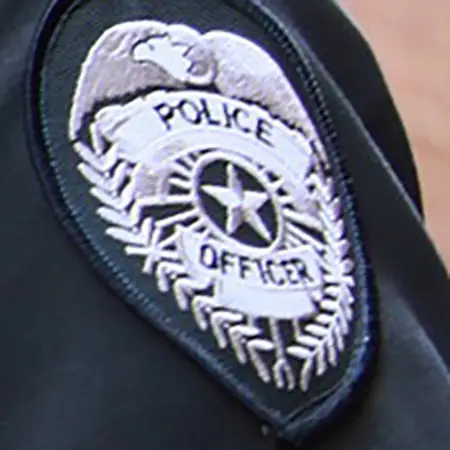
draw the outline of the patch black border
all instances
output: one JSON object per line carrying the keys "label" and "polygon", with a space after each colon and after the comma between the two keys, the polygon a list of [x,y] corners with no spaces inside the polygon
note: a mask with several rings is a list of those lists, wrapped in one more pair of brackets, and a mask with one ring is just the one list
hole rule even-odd
{"label": "patch black border", "polygon": [[[352,351],[352,361],[338,387],[320,406],[316,405],[306,411],[302,410],[292,414],[286,421],[279,412],[261,403],[249,388],[211,360],[208,354],[188,336],[182,334],[181,330],[174,330],[169,320],[161,315],[151,313],[151,324],[168,336],[212,375],[218,374],[222,383],[272,428],[274,436],[299,444],[319,427],[329,423],[350,403],[359,398],[358,394],[372,371],[377,347],[377,294],[373,276],[361,237],[361,228],[358,218],[351,181],[345,170],[345,163],[337,151],[337,133],[323,95],[316,79],[307,51],[287,35],[288,28],[266,7],[259,4],[258,0],[217,0],[232,6],[251,17],[285,52],[305,86],[312,108],[308,112],[325,147],[333,174],[334,185],[343,203],[343,211],[356,265],[355,276],[360,284],[361,296],[358,300],[362,306],[361,323],[367,334]],[[137,291],[122,278],[119,270],[99,255],[92,247],[88,237],[81,229],[76,217],[65,202],[61,186],[56,180],[51,158],[45,149],[45,142],[42,134],[39,108],[40,88],[40,73],[43,68],[42,59],[49,41],[61,18],[86,0],[53,0],[43,17],[33,40],[26,73],[26,116],[27,134],[32,160],[38,174],[47,199],[58,219],[87,258],[101,279],[116,295],[125,299],[139,315],[143,316],[141,309],[149,310],[145,295]],[[137,306],[139,298],[143,306]],[[301,43],[306,49],[308,44]]]}

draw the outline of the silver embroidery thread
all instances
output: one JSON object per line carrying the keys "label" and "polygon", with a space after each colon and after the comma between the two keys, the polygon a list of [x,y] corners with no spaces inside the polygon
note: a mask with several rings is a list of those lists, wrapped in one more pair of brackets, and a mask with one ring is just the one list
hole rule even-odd
{"label": "silver embroidery thread", "polygon": [[[107,225],[106,233],[122,245],[127,256],[143,258],[143,273],[154,277],[161,292],[172,292],[181,311],[190,312],[201,331],[210,330],[220,349],[231,349],[240,364],[251,364],[263,382],[272,383],[279,389],[308,391],[313,375],[322,376],[330,366],[337,366],[353,319],[353,269],[339,199],[324,168],[327,164],[322,147],[309,117],[276,63],[262,50],[246,40],[225,32],[211,32],[203,36],[184,25],[169,26],[154,22],[139,22],[120,25],[107,31],[92,49],[82,69],[74,100],[69,132],[81,161],[79,171],[91,186],[91,193],[101,204],[97,213]],[[99,110],[90,126],[90,145],[77,139],[84,114],[92,108],[95,96],[112,97],[126,85],[123,81],[110,80],[110,87],[97,72],[97,63],[107,57],[121,61],[128,54],[128,64],[151,64],[153,80],[147,80],[146,87],[156,86],[151,92],[123,105],[112,105]],[[208,207],[223,210],[224,220],[221,226],[211,219]],[[238,232],[245,225],[254,239],[247,243]],[[263,218],[263,207],[275,218],[270,228]],[[207,92],[206,87],[214,84],[219,93]],[[177,212],[164,214],[164,208],[177,207]],[[205,91],[192,90],[192,85],[205,87]],[[244,185],[245,179],[252,179],[252,187]],[[146,83],[138,77],[140,89]]]}

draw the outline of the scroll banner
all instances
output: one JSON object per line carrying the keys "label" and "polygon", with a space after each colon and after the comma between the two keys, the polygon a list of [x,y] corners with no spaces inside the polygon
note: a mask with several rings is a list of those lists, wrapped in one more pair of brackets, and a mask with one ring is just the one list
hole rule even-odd
{"label": "scroll banner", "polygon": [[290,129],[261,108],[216,94],[187,90],[180,92],[156,91],[123,107],[105,108],[97,118],[103,131],[108,139],[117,143],[122,158],[137,163],[144,163],[156,176],[159,172],[164,173],[171,161],[194,150],[209,149],[223,149],[233,154],[238,154],[255,163],[261,163],[283,176],[285,186],[296,203],[303,204],[308,195],[306,188],[302,182],[311,164],[311,146],[299,132]]}
{"label": "scroll banner", "polygon": [[273,252],[266,256],[255,256],[250,249],[247,253],[240,250],[231,249],[221,242],[209,239],[205,240],[203,236],[180,226],[177,231],[177,249],[182,257],[188,274],[193,278],[213,285],[215,289],[215,300],[223,307],[239,311],[254,317],[269,317],[280,320],[295,319],[309,317],[317,312],[313,299],[314,293],[321,292],[323,288],[322,273],[319,264],[319,257],[311,247],[305,246],[290,250]]}

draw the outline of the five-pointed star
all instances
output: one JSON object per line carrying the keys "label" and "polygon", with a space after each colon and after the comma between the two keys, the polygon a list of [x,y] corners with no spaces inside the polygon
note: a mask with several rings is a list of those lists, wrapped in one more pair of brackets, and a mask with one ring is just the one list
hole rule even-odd
{"label": "five-pointed star", "polygon": [[265,192],[245,191],[239,178],[235,167],[231,163],[227,165],[227,186],[206,185],[201,187],[202,190],[227,208],[227,214],[226,231],[228,235],[232,235],[244,222],[248,223],[264,240],[271,242],[272,238],[271,233],[263,221],[258,212],[269,199],[269,195]]}

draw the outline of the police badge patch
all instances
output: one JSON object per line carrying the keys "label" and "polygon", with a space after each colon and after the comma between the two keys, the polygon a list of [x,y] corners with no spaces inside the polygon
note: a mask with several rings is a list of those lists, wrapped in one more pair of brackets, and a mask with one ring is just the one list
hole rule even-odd
{"label": "police badge patch", "polygon": [[305,55],[283,33],[271,13],[249,1],[220,1],[200,0],[191,3],[176,1],[105,2],[89,0],[58,3],[50,10],[37,40],[31,73],[30,109],[35,139],[32,151],[56,211],[99,271],[118,293],[154,326],[165,333],[283,437],[298,440],[328,419],[349,397],[365,371],[372,347],[372,312],[368,273],[359,237],[353,204],[329,130],[325,125],[322,98]]}

